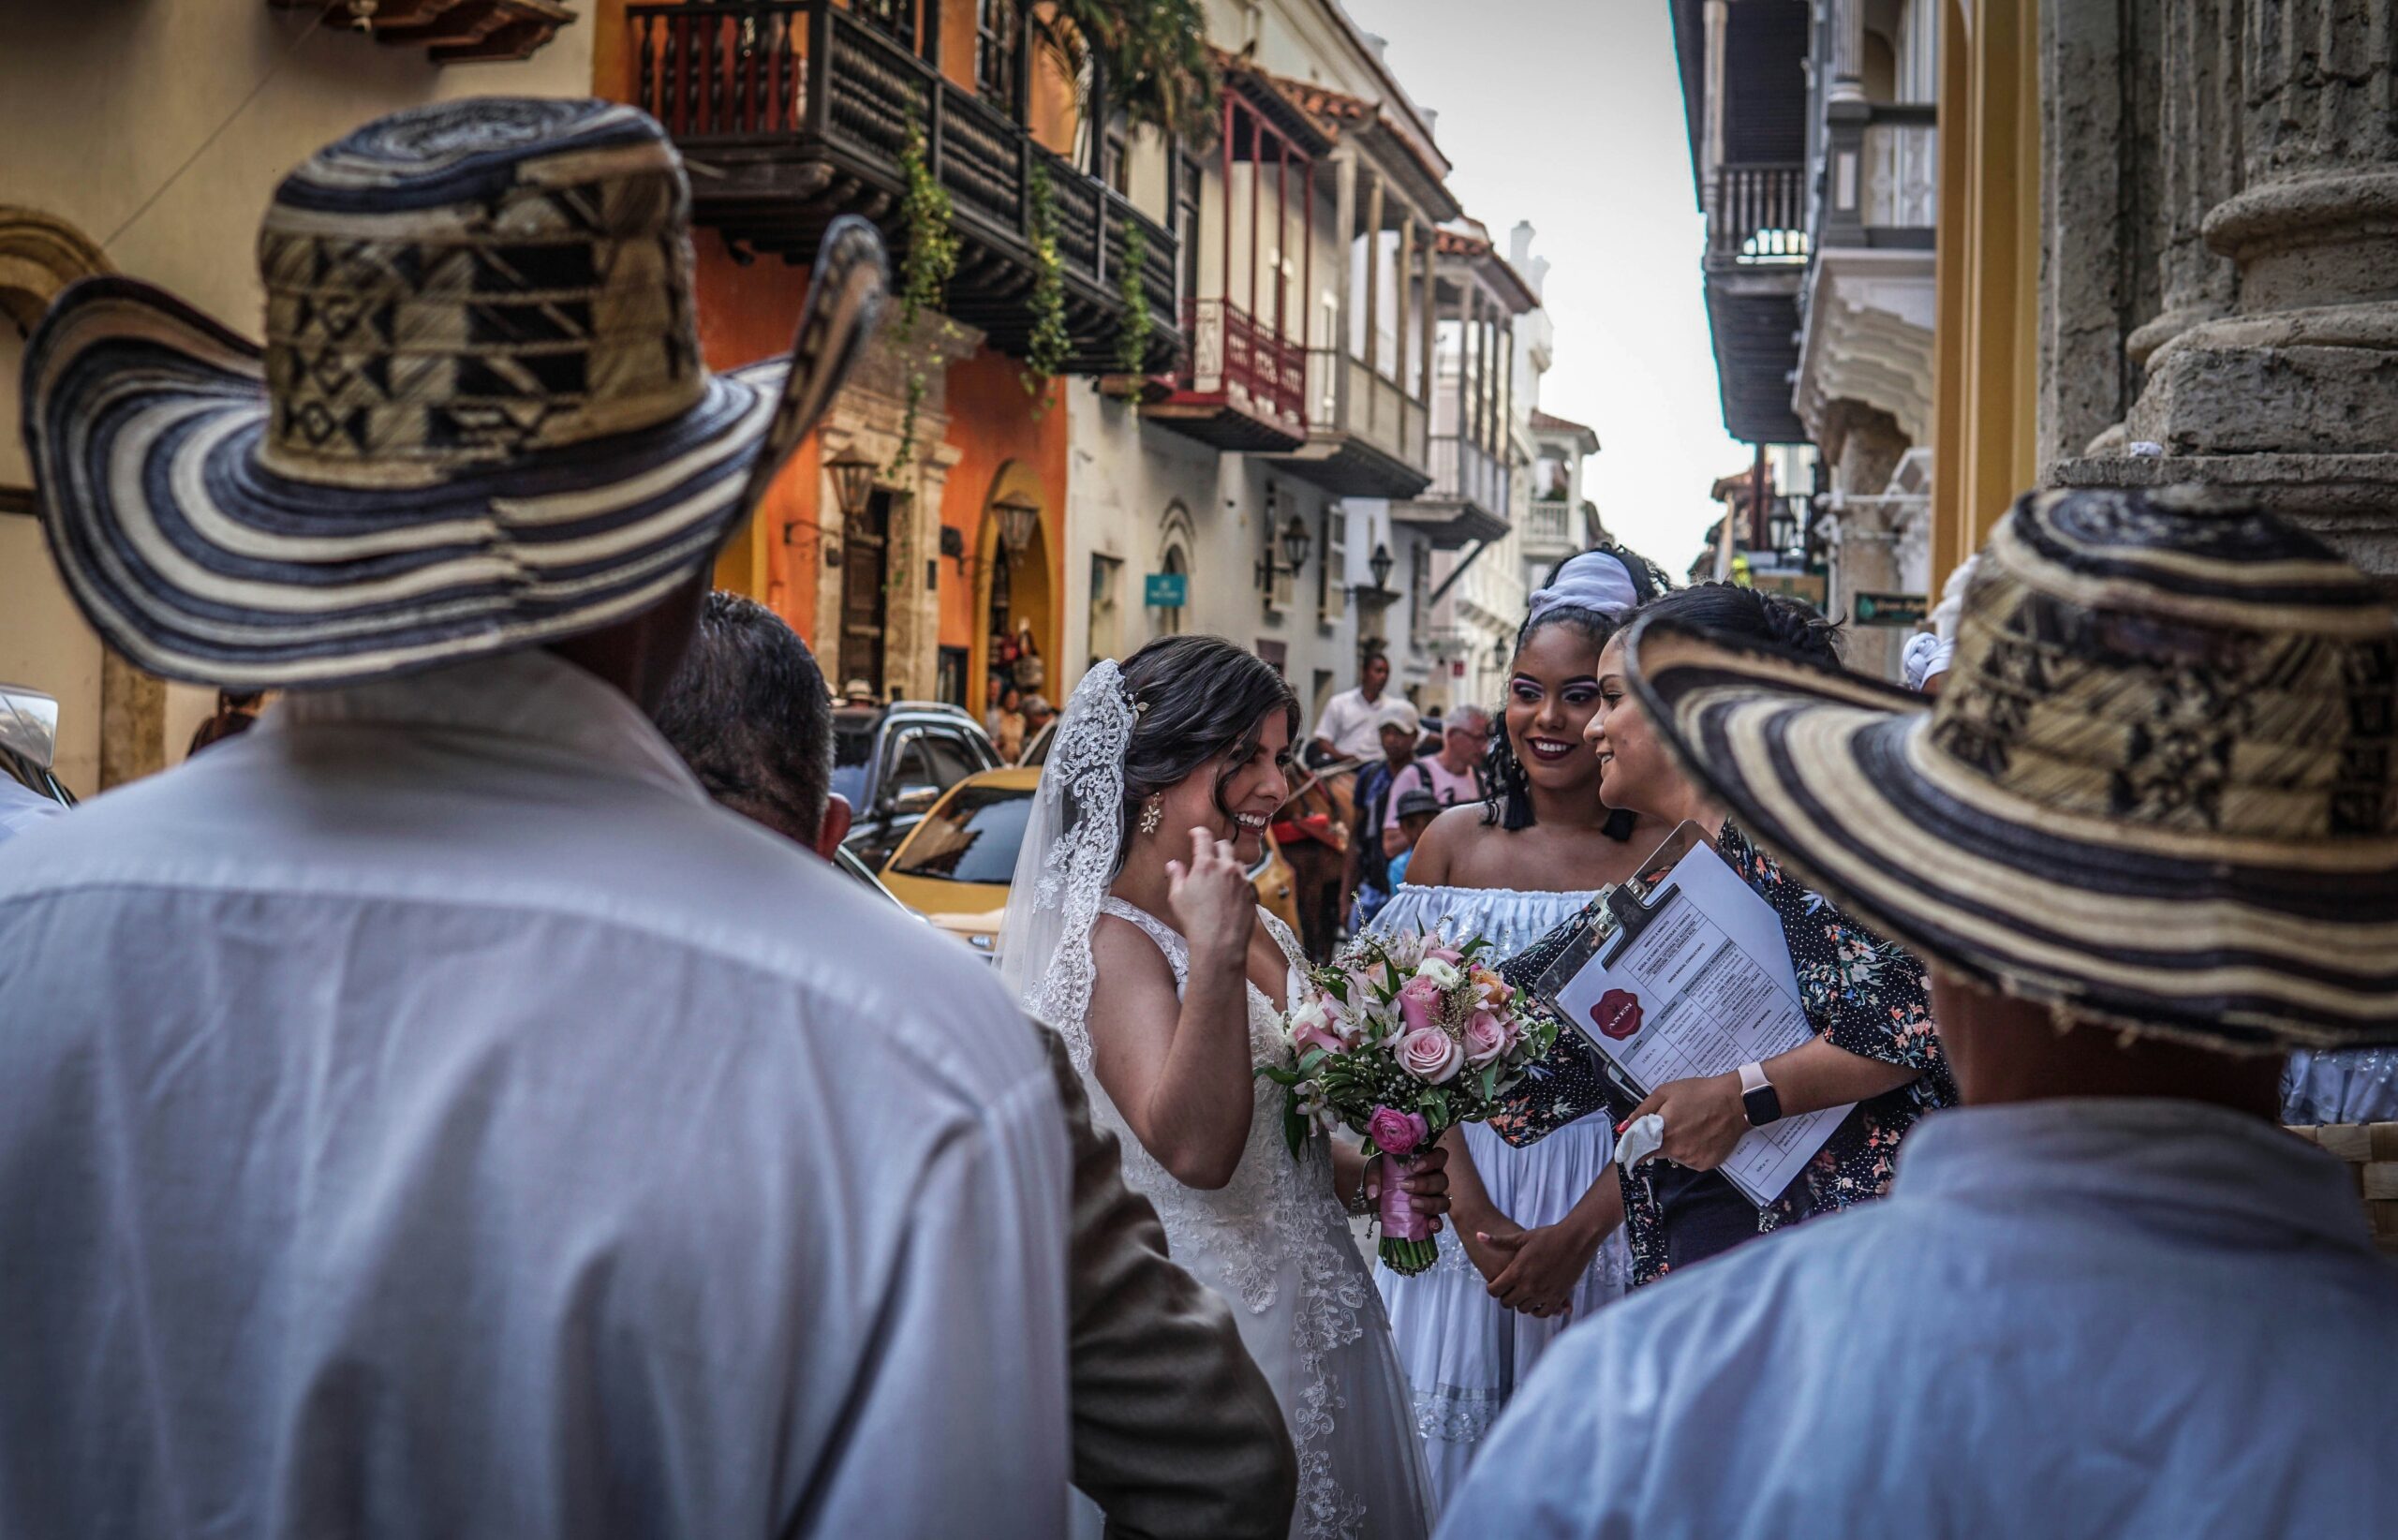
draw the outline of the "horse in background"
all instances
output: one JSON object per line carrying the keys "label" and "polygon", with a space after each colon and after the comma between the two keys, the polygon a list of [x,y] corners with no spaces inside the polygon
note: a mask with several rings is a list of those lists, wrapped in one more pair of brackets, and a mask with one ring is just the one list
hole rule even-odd
{"label": "horse in background", "polygon": [[1311,961],[1321,964],[1329,960],[1338,940],[1350,845],[1354,822],[1355,762],[1343,762],[1310,771],[1278,813],[1273,833],[1293,870],[1302,947]]}

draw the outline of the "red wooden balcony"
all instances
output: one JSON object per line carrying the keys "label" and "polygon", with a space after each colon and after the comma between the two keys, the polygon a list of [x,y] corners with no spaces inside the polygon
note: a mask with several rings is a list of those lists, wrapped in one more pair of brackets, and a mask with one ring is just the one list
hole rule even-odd
{"label": "red wooden balcony", "polygon": [[939,55],[938,5],[890,0],[849,9],[825,0],[723,0],[704,5],[636,4],[626,7],[636,76],[634,101],[667,126],[690,164],[695,216],[741,249],[807,261],[833,217],[851,212],[875,221],[899,260],[906,242],[901,160],[911,118],[924,128],[928,171],[950,195],[960,253],[943,311],[984,333],[993,347],[1020,357],[1029,350],[1034,320],[1029,300],[1035,285],[1033,168],[1045,167],[1052,195],[1070,349],[1066,372],[1102,375],[1118,370],[1118,343],[1130,311],[1121,281],[1135,229],[1147,248],[1138,277],[1150,318],[1144,372],[1169,373],[1182,353],[1176,238],[1092,175],[1043,147],[1003,110],[948,79],[921,52]]}

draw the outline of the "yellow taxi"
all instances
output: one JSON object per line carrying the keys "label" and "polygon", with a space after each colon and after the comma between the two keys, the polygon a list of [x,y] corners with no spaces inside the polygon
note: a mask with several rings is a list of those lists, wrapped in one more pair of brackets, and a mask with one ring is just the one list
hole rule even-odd
{"label": "yellow taxi", "polygon": [[[999,931],[1041,771],[1029,765],[979,772],[955,784],[934,804],[894,852],[880,873],[883,885],[903,903],[988,958],[997,958]],[[1296,930],[1294,875],[1269,833],[1261,858],[1249,873],[1262,906]]]}

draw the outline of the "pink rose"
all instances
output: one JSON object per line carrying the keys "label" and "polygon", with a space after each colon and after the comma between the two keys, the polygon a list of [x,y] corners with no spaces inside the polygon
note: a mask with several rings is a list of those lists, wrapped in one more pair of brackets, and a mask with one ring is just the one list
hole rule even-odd
{"label": "pink rose", "polygon": [[1399,991],[1395,1001],[1410,1033],[1429,1028],[1440,1013],[1443,1000],[1443,992],[1435,980],[1419,976],[1409,980]]}
{"label": "pink rose", "polygon": [[1470,1019],[1463,1032],[1463,1048],[1467,1061],[1472,1067],[1480,1068],[1503,1055],[1510,1045],[1506,1026],[1502,1018],[1488,1011],[1476,1011]]}
{"label": "pink rose", "polygon": [[1426,1028],[1410,1031],[1401,1041],[1397,1058],[1401,1069],[1415,1078],[1428,1084],[1443,1084],[1456,1074],[1464,1058],[1457,1043],[1436,1029]]}
{"label": "pink rose", "polygon": [[1429,1137],[1428,1121],[1420,1114],[1400,1112],[1386,1106],[1377,1106],[1369,1116],[1366,1132],[1377,1148],[1386,1153],[1397,1156],[1407,1156]]}

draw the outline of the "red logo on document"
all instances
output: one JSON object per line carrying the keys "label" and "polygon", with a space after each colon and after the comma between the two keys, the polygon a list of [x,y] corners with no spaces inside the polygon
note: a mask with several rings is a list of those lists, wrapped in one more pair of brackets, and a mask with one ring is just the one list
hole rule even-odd
{"label": "red logo on document", "polygon": [[1618,1041],[1628,1039],[1639,1030],[1643,1021],[1642,1008],[1636,995],[1621,989],[1609,989],[1590,1011],[1592,1023],[1605,1037]]}

